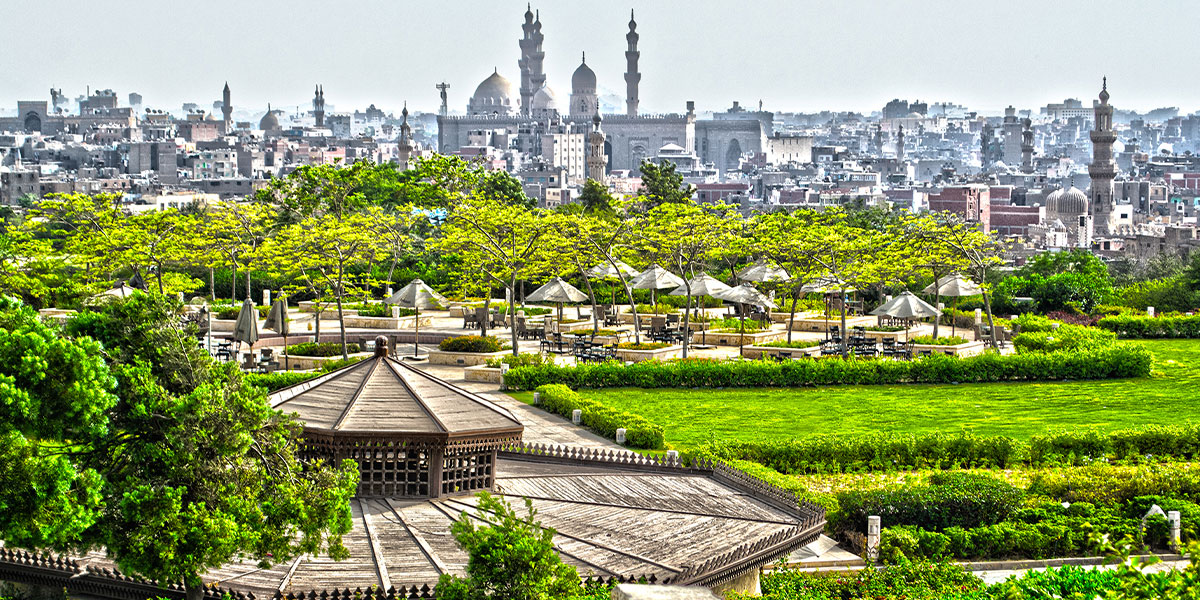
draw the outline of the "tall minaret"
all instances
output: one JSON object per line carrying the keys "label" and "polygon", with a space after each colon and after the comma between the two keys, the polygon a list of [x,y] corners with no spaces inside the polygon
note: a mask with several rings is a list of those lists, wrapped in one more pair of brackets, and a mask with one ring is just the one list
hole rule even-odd
{"label": "tall minaret", "polygon": [[1093,159],[1089,167],[1089,173],[1091,180],[1091,203],[1093,235],[1110,235],[1112,230],[1113,198],[1113,181],[1116,171],[1116,167],[1112,153],[1112,148],[1116,138],[1112,123],[1114,109],[1108,102],[1110,96],[1107,89],[1105,76],[1099,98],[1100,102],[1094,108],[1094,128],[1090,133],[1090,138],[1093,144]]}
{"label": "tall minaret", "polygon": [[1033,137],[1032,122],[1030,118],[1024,118],[1023,124],[1021,148],[1022,158],[1021,171],[1026,174],[1033,173]]}
{"label": "tall minaret", "polygon": [[904,130],[902,125],[898,127],[896,146],[896,153],[897,159],[901,162],[905,160],[905,149]]}
{"label": "tall minaret", "polygon": [[315,87],[314,98],[312,102],[314,111],[315,121],[315,127],[324,127],[325,105],[322,86],[319,85]]}
{"label": "tall minaret", "polygon": [[531,11],[531,7],[527,3],[527,10],[524,15],[523,36],[519,43],[521,51],[521,57],[518,62],[521,75],[520,93],[521,97],[520,111],[523,116],[529,116],[531,111],[531,104],[533,96],[545,83],[545,76],[543,72],[544,53],[541,48],[544,37],[541,32],[540,13],[536,14]]}
{"label": "tall minaret", "polygon": [[402,113],[402,121],[398,143],[398,163],[401,170],[407,170],[411,153],[413,149],[411,129],[407,121],[408,115],[407,107],[405,103]]}
{"label": "tall minaret", "polygon": [[626,36],[628,45],[625,55],[627,62],[627,71],[624,76],[627,86],[627,96],[626,100],[628,116],[636,116],[639,102],[638,86],[642,75],[638,72],[638,61],[641,53],[636,49],[639,38],[636,28],[633,11],[631,8],[631,19],[629,23],[629,31]]}
{"label": "tall minaret", "polygon": [[222,104],[223,123],[224,133],[228,134],[233,131],[231,91],[227,81],[223,89]]}
{"label": "tall minaret", "polygon": [[599,112],[595,112],[592,120],[593,124],[592,130],[588,135],[588,149],[586,161],[586,175],[588,179],[592,179],[603,184],[606,180],[605,176],[607,161],[604,150],[605,136],[601,128],[601,118]]}

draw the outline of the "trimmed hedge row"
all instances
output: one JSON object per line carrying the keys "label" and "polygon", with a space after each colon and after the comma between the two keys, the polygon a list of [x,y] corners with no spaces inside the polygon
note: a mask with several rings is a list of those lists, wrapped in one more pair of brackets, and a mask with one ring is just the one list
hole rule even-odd
{"label": "trimmed hedge row", "polygon": [[702,447],[703,451],[723,460],[744,460],[756,462],[785,474],[803,474],[901,470],[929,468],[1008,468],[1027,464],[1036,466],[1077,465],[1103,461],[1152,462],[1162,459],[1200,459],[1200,425],[1190,424],[1178,426],[1155,426],[1104,433],[1086,430],[1057,432],[1034,437],[1027,443],[1005,436],[977,436],[969,433],[951,434],[935,433],[925,434],[877,433],[858,435],[819,435],[793,440],[750,442],[732,441],[715,443]]}
{"label": "trimmed hedge row", "polygon": [[490,353],[498,352],[503,349],[502,344],[498,338],[491,336],[466,335],[444,339],[439,344],[439,349],[443,351],[454,352],[467,352]]}
{"label": "trimmed hedge row", "polygon": [[841,508],[835,520],[831,518],[830,525],[834,531],[859,530],[871,514],[882,517],[884,523],[913,525],[928,529],[940,530],[952,527],[970,528],[996,524],[1007,519],[1022,506],[1025,496],[1024,491],[1006,482],[987,475],[960,472],[936,473],[927,485],[846,491],[837,496]]}
{"label": "trimmed hedge row", "polygon": [[311,379],[320,375],[322,373],[310,372],[286,372],[280,371],[272,373],[247,373],[242,375],[244,381],[249,384],[264,388],[269,392],[273,392]]}
{"label": "trimmed hedge row", "polygon": [[1200,316],[1174,316],[1152,317],[1141,315],[1132,315],[1126,314],[1104,317],[1096,324],[1101,328],[1114,332],[1121,338],[1200,338]]}
{"label": "trimmed hedge row", "polygon": [[574,410],[578,409],[582,411],[582,424],[595,432],[608,438],[614,439],[618,428],[626,428],[626,444],[631,447],[649,449],[661,449],[665,447],[664,429],[638,415],[614,409],[595,401],[584,398],[566,386],[558,384],[539,386],[536,391],[541,394],[542,408],[570,419]]}
{"label": "trimmed hedge row", "polygon": [[[335,342],[304,342],[287,347],[288,354],[294,356],[317,357],[328,357],[342,355],[342,344]],[[346,353],[351,354],[361,352],[360,344],[355,343],[347,343],[346,348]]]}
{"label": "trimmed hedge row", "polygon": [[1115,333],[1096,328],[1077,325],[1062,324],[1057,330],[1029,332],[1023,332],[1014,337],[1013,342],[1018,352],[1025,353],[1037,352],[1044,353],[1068,350],[1092,350],[1111,346],[1116,343],[1117,337]]}
{"label": "trimmed hedge row", "polygon": [[962,383],[1012,381],[1051,381],[1069,379],[1098,379],[1144,377],[1150,374],[1152,355],[1143,345],[1117,344],[1112,346],[1083,351],[1005,355],[990,353],[964,358],[936,355],[909,361],[874,359],[830,359],[797,361],[743,360],[722,361],[695,359],[665,362],[649,361],[626,365],[614,361],[570,367],[550,365],[516,368],[505,374],[505,385],[511,389],[530,390],[549,384],[564,384],[574,389],[618,387],[658,388],[673,387],[709,388],[714,387],[792,387],[841,384],[858,385],[916,383]]}

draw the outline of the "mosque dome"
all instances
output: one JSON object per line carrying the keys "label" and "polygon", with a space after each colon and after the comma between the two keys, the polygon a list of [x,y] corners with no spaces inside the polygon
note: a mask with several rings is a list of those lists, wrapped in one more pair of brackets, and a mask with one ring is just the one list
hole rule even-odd
{"label": "mosque dome", "polygon": [[1088,213],[1088,200],[1086,195],[1073,185],[1070,189],[1054,191],[1047,199],[1047,208],[1048,216],[1052,215],[1068,222],[1073,222],[1077,216]]}
{"label": "mosque dome", "polygon": [[268,104],[268,109],[265,115],[261,119],[259,125],[259,129],[265,131],[280,130],[280,126],[278,118],[273,110],[272,110]]}
{"label": "mosque dome", "polygon": [[536,91],[531,101],[531,108],[535,110],[556,111],[560,109],[556,94],[553,89],[544,85]]}
{"label": "mosque dome", "polygon": [[498,112],[505,114],[513,107],[513,100],[517,95],[516,86],[508,79],[495,71],[490,76],[480,83],[471,99],[471,113],[485,113]]}
{"label": "mosque dome", "polygon": [[578,93],[582,91],[594,91],[597,87],[597,78],[594,72],[586,64],[585,59],[578,68],[574,72],[572,76],[572,86],[573,92]]}

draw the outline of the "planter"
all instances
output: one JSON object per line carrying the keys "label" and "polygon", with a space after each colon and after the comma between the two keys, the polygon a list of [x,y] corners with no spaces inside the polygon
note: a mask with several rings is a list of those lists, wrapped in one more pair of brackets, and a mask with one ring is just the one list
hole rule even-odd
{"label": "planter", "polygon": [[912,352],[914,357],[918,356],[921,351],[930,351],[935,354],[944,354],[961,357],[973,356],[981,354],[985,348],[985,343],[981,341],[973,341],[962,344],[950,346],[943,345],[923,344],[912,344]]}
{"label": "planter", "polygon": [[236,320],[226,320],[212,319],[210,330],[212,332],[233,332],[235,328]]}
{"label": "planter", "polygon": [[[786,311],[781,312],[773,311],[769,315],[772,322],[785,324],[789,321],[790,313]],[[797,311],[795,315],[795,320],[815,318],[820,314],[814,311]]]}
{"label": "planter", "polygon": [[[792,331],[826,332],[827,328],[837,327],[841,327],[841,322],[840,317],[826,320],[822,318],[808,318],[802,319],[798,318],[793,322]],[[870,327],[877,324],[877,317],[871,316],[863,316],[849,317],[846,318],[846,328],[849,330],[856,326]]]}
{"label": "planter", "polygon": [[819,356],[821,351],[820,346],[816,346],[805,348],[787,348],[756,346],[745,346],[743,350],[742,356],[751,359],[758,359],[768,357],[772,357],[782,352],[790,352],[793,358],[800,357],[812,357]]}
{"label": "planter", "polygon": [[[399,329],[414,329],[417,316],[413,315],[398,318],[357,316],[345,315],[345,327],[394,330]],[[419,317],[421,327],[431,327],[433,317],[423,314]]]}
{"label": "planter", "polygon": [[576,336],[580,338],[604,345],[610,345],[616,343],[620,343],[629,341],[633,339],[633,335],[632,331],[620,331],[615,335],[604,335],[590,336],[586,334],[577,333]]}
{"label": "planter", "polygon": [[869,330],[865,331],[865,336],[869,339],[877,340],[892,339],[898,342],[906,342],[910,336],[914,336],[922,334],[915,328],[908,330],[903,330],[892,332],[873,331]]}
{"label": "planter", "polygon": [[710,331],[702,333],[692,333],[692,344],[701,343],[730,346],[753,345],[767,342],[780,341],[786,338],[786,331],[778,330],[769,330],[759,332],[742,334],[737,332]]}
{"label": "planter", "polygon": [[[286,359],[288,369],[293,371],[300,370],[310,370],[320,368],[323,364],[342,360],[341,354],[328,357],[320,357],[291,355]],[[281,348],[276,351],[273,359],[279,363],[279,368],[283,370],[285,362],[282,350]],[[349,353],[349,358],[366,358],[374,355],[372,352]]]}
{"label": "planter", "polygon": [[619,359],[630,362],[640,362],[652,360],[663,360],[680,357],[682,349],[682,345],[673,345],[662,348],[653,350],[648,350],[616,349],[616,354]]}
{"label": "planter", "polygon": [[482,363],[477,365],[464,368],[464,380],[470,382],[475,382],[503,384],[503,376],[500,367],[488,367]]}
{"label": "planter", "polygon": [[595,327],[595,323],[589,319],[587,320],[574,323],[559,323],[558,328],[560,333],[567,333],[577,331],[591,330]]}
{"label": "planter", "polygon": [[447,365],[468,366],[483,365],[488,359],[500,357],[506,354],[511,354],[511,350],[503,350],[498,352],[488,353],[462,352],[450,352],[434,349],[428,351],[429,364],[434,365]]}

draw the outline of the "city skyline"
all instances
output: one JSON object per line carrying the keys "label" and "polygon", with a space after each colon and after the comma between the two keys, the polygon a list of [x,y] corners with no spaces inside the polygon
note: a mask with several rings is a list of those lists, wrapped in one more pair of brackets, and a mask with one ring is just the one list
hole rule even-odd
{"label": "city skyline", "polygon": [[[621,95],[625,25],[630,7],[637,11],[641,39],[642,113],[679,112],[690,99],[702,110],[722,110],[734,101],[778,111],[850,110],[869,113],[893,98],[954,102],[990,114],[1010,104],[1030,110],[1071,96],[1090,104],[1104,75],[1120,93],[1119,108],[1143,111],[1174,105],[1186,114],[1200,108],[1196,85],[1145,67],[1151,40],[1122,35],[1142,23],[1154,26],[1153,55],[1171,57],[1171,63],[1190,63],[1200,51],[1187,43],[1186,20],[1178,12],[1199,11],[1186,3],[1154,2],[1132,8],[1116,2],[1013,3],[1009,6],[964,6],[936,1],[917,8],[875,2],[730,4],[633,1],[601,8],[581,4],[536,6],[544,25],[547,83],[563,96],[582,51],[597,74],[601,93]],[[0,75],[0,103],[7,111],[21,99],[48,99],[50,87],[62,89],[69,99],[84,94],[86,88],[115,90],[124,104],[128,92],[142,93],[146,105],[173,111],[190,101],[209,111],[226,80],[231,85],[235,110],[308,109],[314,83],[322,84],[336,110],[362,109],[371,104],[395,112],[407,101],[411,110],[435,112],[439,103],[435,82],[448,81],[450,110],[461,111],[477,85],[494,69],[515,82],[523,2],[463,2],[435,6],[413,2],[337,7],[336,18],[321,17],[320,3],[234,5],[223,2],[208,3],[206,11],[228,17],[208,20],[156,10],[111,11],[62,1],[31,7],[10,2],[0,7],[0,19],[31,25],[12,33]]]}

